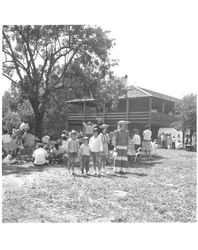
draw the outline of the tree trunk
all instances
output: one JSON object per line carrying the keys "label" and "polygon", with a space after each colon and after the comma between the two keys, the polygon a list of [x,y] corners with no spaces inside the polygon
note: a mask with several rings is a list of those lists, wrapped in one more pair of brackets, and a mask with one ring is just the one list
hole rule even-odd
{"label": "tree trunk", "polygon": [[40,113],[41,112],[37,111],[35,113],[35,136],[36,136],[40,139],[42,138],[43,124],[44,112]]}
{"label": "tree trunk", "polygon": [[37,100],[33,99],[35,100],[30,100],[30,102],[34,111],[35,119],[35,127],[34,131],[35,135],[36,136],[40,139],[42,138],[43,124],[43,122],[45,111],[43,108],[42,111],[39,107],[39,102],[40,104],[39,100]]}

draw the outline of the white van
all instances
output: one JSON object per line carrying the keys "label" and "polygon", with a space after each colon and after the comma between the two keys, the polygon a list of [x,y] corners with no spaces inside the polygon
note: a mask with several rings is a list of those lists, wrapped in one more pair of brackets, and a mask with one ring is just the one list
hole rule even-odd
{"label": "white van", "polygon": [[158,138],[160,134],[164,133],[166,135],[170,135],[172,138],[174,135],[175,139],[176,144],[178,141],[183,142],[183,132],[181,131],[179,131],[174,128],[159,128],[158,133]]}

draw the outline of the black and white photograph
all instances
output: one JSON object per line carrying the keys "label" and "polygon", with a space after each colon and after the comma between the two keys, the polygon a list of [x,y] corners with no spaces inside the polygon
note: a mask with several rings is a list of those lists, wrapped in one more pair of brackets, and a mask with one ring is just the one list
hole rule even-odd
{"label": "black and white photograph", "polygon": [[[157,10],[148,10],[149,3],[137,4],[131,10],[131,16],[127,6],[120,10],[122,16],[117,16],[116,21],[105,19],[105,22],[83,21],[77,23],[68,21],[57,23],[52,17],[51,22],[38,23],[36,19],[26,23],[16,21],[1,23],[1,38],[2,48],[1,55],[2,71],[1,75],[2,125],[2,224],[40,223],[83,224],[95,223],[104,224],[127,224],[134,225],[141,223],[197,223],[197,168],[196,164],[197,150],[197,65],[192,60],[197,55],[194,49],[197,41],[194,34],[193,18],[196,12],[181,1],[171,7],[170,2],[159,5],[154,1]],[[185,10],[192,19],[185,19]],[[113,2],[110,7],[113,12]]]}

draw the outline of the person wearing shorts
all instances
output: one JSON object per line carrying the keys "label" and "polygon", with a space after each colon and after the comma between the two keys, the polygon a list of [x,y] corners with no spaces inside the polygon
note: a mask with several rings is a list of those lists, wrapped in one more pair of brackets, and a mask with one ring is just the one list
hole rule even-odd
{"label": "person wearing shorts", "polygon": [[[70,174],[74,175],[75,173],[74,174],[75,163],[78,157],[79,149],[79,144],[77,138],[77,132],[74,130],[72,130],[71,133],[71,137],[68,141],[67,149],[68,155],[68,168],[69,174]],[[72,173],[71,171],[72,169]]]}

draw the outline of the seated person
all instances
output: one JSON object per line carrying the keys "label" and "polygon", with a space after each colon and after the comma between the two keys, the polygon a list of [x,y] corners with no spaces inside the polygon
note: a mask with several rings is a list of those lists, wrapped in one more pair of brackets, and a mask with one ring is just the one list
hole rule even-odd
{"label": "seated person", "polygon": [[59,143],[56,143],[54,147],[51,151],[52,161],[57,161],[59,163],[63,162],[64,149],[61,147],[60,147]]}
{"label": "seated person", "polygon": [[24,120],[21,124],[20,126],[20,130],[24,130],[25,131],[29,130],[29,125],[27,121],[28,120]]}
{"label": "seated person", "polygon": [[27,132],[23,135],[22,140],[25,151],[27,155],[31,155],[33,151],[35,145],[35,141],[34,137],[30,131],[28,129]]}
{"label": "seated person", "polygon": [[8,143],[12,140],[11,139],[10,135],[9,135],[7,130],[5,130],[3,131],[2,140],[2,144]]}
{"label": "seated person", "polygon": [[33,161],[35,166],[43,166],[48,164],[49,163],[48,159],[48,155],[46,150],[44,149],[43,148],[43,144],[39,143],[37,147],[39,147],[34,151],[33,156]]}
{"label": "seated person", "polygon": [[9,151],[7,155],[2,161],[3,164],[15,164],[17,162],[16,159],[13,158],[13,152],[11,151]]}
{"label": "seated person", "polygon": [[42,141],[44,144],[48,144],[50,140],[50,135],[49,137],[46,133],[44,137],[43,135]]}

